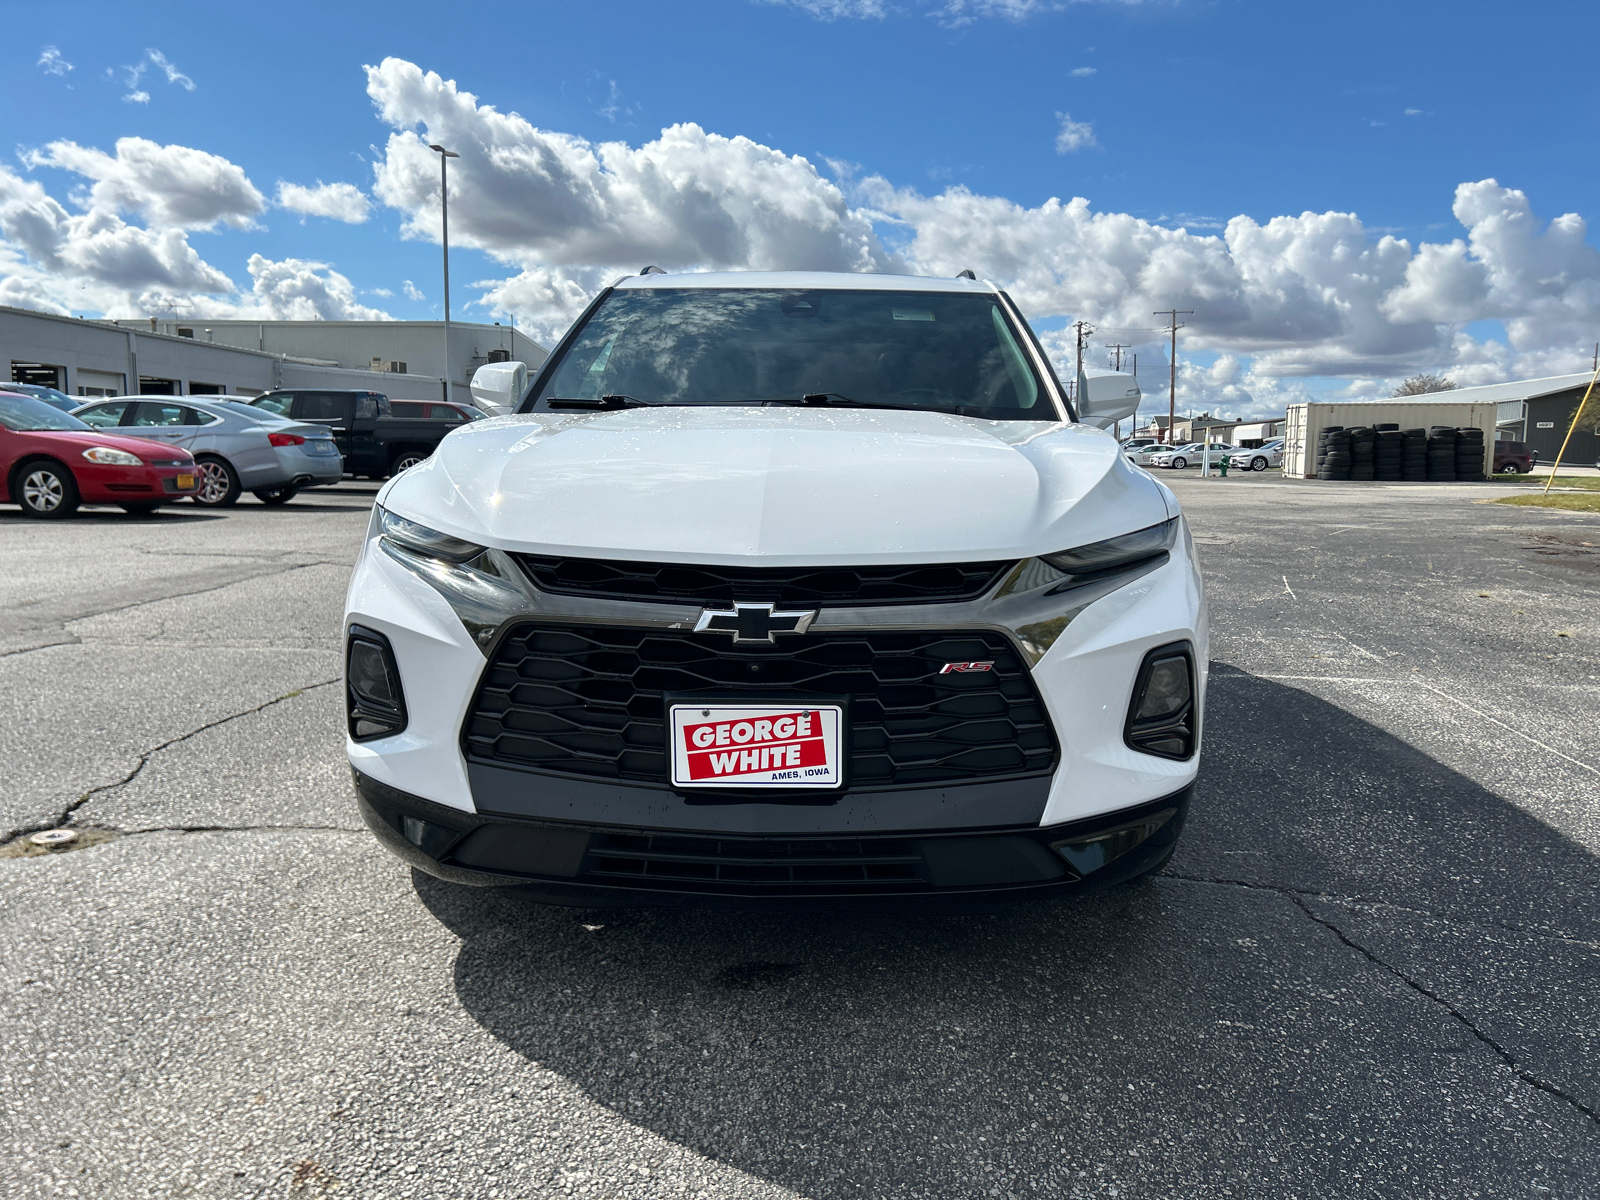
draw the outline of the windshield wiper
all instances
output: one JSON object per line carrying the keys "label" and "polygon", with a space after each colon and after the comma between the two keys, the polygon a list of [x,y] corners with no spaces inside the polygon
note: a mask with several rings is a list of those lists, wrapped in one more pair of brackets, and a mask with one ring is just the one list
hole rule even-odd
{"label": "windshield wiper", "polygon": [[663,406],[658,402],[645,401],[633,397],[619,394],[608,394],[597,398],[550,398],[545,401],[551,409],[614,410],[634,407],[646,407]]}
{"label": "windshield wiper", "polygon": [[[838,392],[822,392],[804,394],[797,404],[808,407],[850,407],[908,412],[953,412],[957,410],[948,407],[900,404],[880,401],[858,400]],[[769,403],[796,404],[794,400],[769,401]]]}

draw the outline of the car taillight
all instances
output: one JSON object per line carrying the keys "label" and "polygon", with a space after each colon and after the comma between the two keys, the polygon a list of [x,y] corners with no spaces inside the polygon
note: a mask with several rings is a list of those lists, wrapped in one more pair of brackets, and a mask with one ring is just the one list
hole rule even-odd
{"label": "car taillight", "polygon": [[306,438],[296,435],[281,433],[269,433],[269,443],[276,447],[304,445]]}

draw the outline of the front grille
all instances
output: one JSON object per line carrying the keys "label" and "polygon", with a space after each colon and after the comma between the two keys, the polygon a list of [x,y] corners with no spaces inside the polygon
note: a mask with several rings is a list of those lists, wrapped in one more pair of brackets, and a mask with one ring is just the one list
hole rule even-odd
{"label": "front grille", "polygon": [[[515,627],[496,647],[464,726],[464,750],[479,761],[596,778],[662,783],[668,780],[666,693],[782,701],[848,699],[847,782],[850,787],[895,786],[977,780],[1049,770],[1056,761],[1056,739],[1029,673],[1007,639],[994,632],[894,631],[813,632],[773,646],[733,644],[726,636],[612,627],[531,625]],[[993,661],[988,672],[938,673],[947,662]]]}
{"label": "front grille", "polygon": [[1005,562],[889,566],[754,568],[664,564],[531,555],[515,556],[534,584],[545,592],[618,600],[726,605],[736,600],[803,606],[854,606],[963,601],[981,597],[1011,563]]}
{"label": "front grille", "polygon": [[777,841],[648,835],[603,834],[593,836],[581,880],[609,886],[758,895],[895,892],[922,890],[928,886],[922,875],[923,858],[906,841],[895,839]]}

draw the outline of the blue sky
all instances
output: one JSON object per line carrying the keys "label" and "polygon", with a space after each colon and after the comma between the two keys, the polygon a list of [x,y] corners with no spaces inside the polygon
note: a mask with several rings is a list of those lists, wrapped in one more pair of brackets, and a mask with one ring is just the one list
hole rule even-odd
{"label": "blue sky", "polygon": [[[1296,390],[1383,388],[1410,369],[1452,370],[1466,382],[1570,368],[1595,312],[1592,237],[1543,237],[1561,213],[1593,217],[1595,104],[1584,49],[1600,30],[1600,5],[1349,4],[975,1],[959,4],[818,0],[808,5],[726,1],[660,5],[219,5],[6,4],[0,118],[10,173],[74,215],[87,211],[89,176],[55,142],[116,154],[119,138],[194,149],[235,165],[263,199],[258,211],[183,221],[139,205],[136,179],[99,204],[137,231],[176,221],[189,248],[237,289],[155,287],[61,259],[11,230],[12,302],[101,311],[164,297],[180,305],[279,304],[246,270],[249,259],[313,264],[348,281],[348,300],[403,318],[438,315],[439,266],[417,180],[403,181],[390,141],[409,124],[428,135],[427,104],[380,117],[367,67],[395,59],[441,77],[530,127],[593,144],[620,140],[636,151],[681,123],[809,160],[820,197],[840,194],[839,244],[892,269],[937,269],[970,246],[973,266],[1011,288],[1047,330],[1080,316],[1135,330],[1154,307],[1197,308],[1188,385],[1197,403],[1270,406]],[[576,295],[659,232],[667,258],[681,232],[613,197],[598,224],[637,223],[611,241],[564,242],[546,229],[502,231],[488,212],[474,228],[471,195],[453,196],[466,244],[453,251],[454,311],[464,317],[517,314],[530,329],[557,329]],[[1165,252],[1216,258],[1204,244],[1240,215],[1259,226],[1305,213],[1356,213],[1358,229],[1294,228],[1247,252],[1234,244],[1190,281],[1151,266]],[[279,184],[349,183],[371,198],[364,223],[300,215],[272,204]],[[1387,235],[1409,244],[1376,291],[1334,277],[1358,240],[1374,247]],[[1052,196],[1130,219],[1126,230],[1097,229],[1090,247],[1040,209]],[[766,186],[707,163],[719,148],[663,151],[666,171],[704,172],[708,193]],[[745,234],[738,215],[728,218],[750,261],[684,260],[680,265],[788,265],[783,231]],[[1419,247],[1469,236],[1453,206],[1458,186],[1493,178],[1501,190],[1471,197],[1473,244],[1423,264]],[[984,249],[994,213],[956,212],[965,193],[1009,204],[1014,237]],[[1521,204],[1539,239],[1484,250]],[[1030,238],[1053,265],[1047,279],[1029,273]],[[527,186],[528,204],[560,209],[565,200]],[[1191,238],[1168,246],[1148,231],[1183,226]],[[1139,274],[1113,287],[1092,278],[1107,269]],[[376,188],[374,164],[390,161],[396,182]],[[504,177],[504,203],[515,206],[520,176]],[[1550,296],[1551,269],[1572,286]],[[473,290],[471,281],[522,281]]]}

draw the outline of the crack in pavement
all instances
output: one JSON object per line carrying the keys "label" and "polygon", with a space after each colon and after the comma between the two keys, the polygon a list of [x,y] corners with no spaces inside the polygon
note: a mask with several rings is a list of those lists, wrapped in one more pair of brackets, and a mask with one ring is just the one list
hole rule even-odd
{"label": "crack in pavement", "polygon": [[[82,621],[128,611],[155,603],[204,595],[237,584],[309,568],[325,566],[348,567],[348,563],[319,559],[285,565],[276,563],[262,569],[250,571],[214,584],[190,590],[182,590],[141,599],[103,609],[69,615],[53,623],[65,637],[61,640],[0,652],[0,658],[15,656],[58,646],[83,644],[83,638],[66,632],[67,626]],[[26,636],[26,625],[11,636]],[[44,637],[52,635],[40,631]]]}
{"label": "crack in pavement", "polygon": [[1408,975],[1353,939],[1332,922],[1314,912],[1305,901],[1306,896],[1338,902],[1335,898],[1310,890],[1231,879],[1218,879],[1161,872],[1160,877],[1278,894],[1289,901],[1314,923],[1328,930],[1344,945],[1360,954],[1375,966],[1392,975],[1411,990],[1442,1008],[1478,1041],[1494,1053],[1517,1080],[1565,1102],[1588,1118],[1591,1123],[1600,1126],[1600,1111],[1520,1066],[1513,1054],[1476,1024],[1458,1008],[1436,992]]}
{"label": "crack in pavement", "polygon": [[266,709],[308,692],[341,682],[336,678],[308,684],[251,708],[225,716],[167,740],[139,755],[137,762],[124,778],[114,782],[94,787],[83,793],[48,824],[36,824],[8,831],[0,841],[0,846],[6,845],[22,836],[43,830],[64,827],[73,814],[93,797],[128,785],[139,775],[154,755],[202,733],[241,718],[260,713]]}

